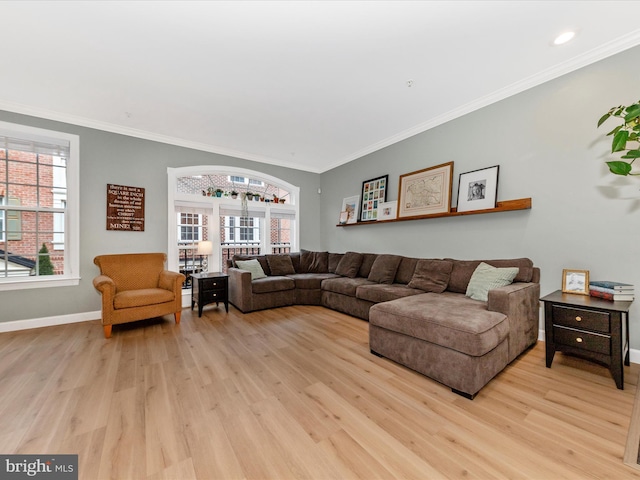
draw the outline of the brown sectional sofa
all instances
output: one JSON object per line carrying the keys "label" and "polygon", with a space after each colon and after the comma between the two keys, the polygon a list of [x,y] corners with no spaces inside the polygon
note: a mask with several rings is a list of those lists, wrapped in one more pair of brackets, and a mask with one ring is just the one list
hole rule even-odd
{"label": "brown sectional sofa", "polygon": [[[370,348],[372,353],[388,358],[449,386],[457,393],[471,398],[521,353],[535,343],[538,337],[539,271],[528,258],[491,260],[420,259],[388,254],[308,252],[304,251],[285,255],[235,256],[229,267],[229,298],[231,303],[244,313],[262,309],[299,304],[321,305],[369,321]],[[473,299],[466,295],[472,276],[481,262],[503,270],[512,267],[513,283],[489,290],[485,300]],[[237,268],[237,261],[257,260],[266,276],[252,280],[251,272]]]}

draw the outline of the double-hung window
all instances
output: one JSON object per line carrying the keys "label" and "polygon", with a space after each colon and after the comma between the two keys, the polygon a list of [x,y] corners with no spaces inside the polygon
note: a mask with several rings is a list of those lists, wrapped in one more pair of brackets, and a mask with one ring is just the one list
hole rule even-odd
{"label": "double-hung window", "polygon": [[0,122],[0,290],[54,286],[77,285],[79,280],[78,175],[79,141],[78,136],[3,122]]}

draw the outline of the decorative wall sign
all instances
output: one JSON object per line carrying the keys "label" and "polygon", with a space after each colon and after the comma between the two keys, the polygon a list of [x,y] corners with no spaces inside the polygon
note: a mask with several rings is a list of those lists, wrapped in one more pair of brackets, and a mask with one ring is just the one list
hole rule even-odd
{"label": "decorative wall sign", "polygon": [[450,212],[450,204],[452,184],[453,161],[443,164],[406,174],[400,176],[399,183],[398,218],[418,216]]}
{"label": "decorative wall sign", "polygon": [[388,174],[380,177],[369,180],[363,182],[361,198],[362,199],[360,211],[360,221],[375,221],[377,218],[378,208],[378,204],[386,201],[386,195],[388,184]]}
{"label": "decorative wall sign", "polygon": [[106,230],[113,230],[136,231],[144,231],[145,227],[145,189],[140,187],[136,187],[107,184],[107,215]]}

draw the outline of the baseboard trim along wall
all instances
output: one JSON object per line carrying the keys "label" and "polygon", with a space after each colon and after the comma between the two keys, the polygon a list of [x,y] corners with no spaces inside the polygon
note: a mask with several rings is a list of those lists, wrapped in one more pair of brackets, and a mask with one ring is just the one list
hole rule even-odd
{"label": "baseboard trim along wall", "polygon": [[94,312],[88,312],[55,316],[5,322],[0,322],[0,333],[30,329],[52,326],[96,320],[101,318],[101,311],[96,311]]}

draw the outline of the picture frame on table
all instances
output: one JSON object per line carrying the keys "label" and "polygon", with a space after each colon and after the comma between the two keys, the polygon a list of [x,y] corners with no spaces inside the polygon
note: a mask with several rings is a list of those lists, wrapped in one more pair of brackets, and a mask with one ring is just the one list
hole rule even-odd
{"label": "picture frame on table", "polygon": [[562,292],[565,293],[587,295],[589,295],[589,271],[585,270],[563,269],[562,280]]}
{"label": "picture frame on table", "polygon": [[364,181],[362,185],[360,211],[359,220],[363,222],[368,221],[373,221],[377,220],[378,210],[378,204],[381,203],[386,202],[386,193],[388,189],[388,175],[384,175],[368,180]]}
{"label": "picture frame on table", "polygon": [[377,211],[377,221],[386,220],[392,220],[396,218],[397,212],[397,201],[391,201],[389,202],[382,202],[378,203]]}
{"label": "picture frame on table", "polygon": [[496,207],[499,170],[499,165],[494,166],[459,174],[459,178],[457,206],[456,211],[460,212],[492,209]]}
{"label": "picture frame on table", "polygon": [[[358,219],[358,209],[360,202],[360,195],[357,195],[345,198],[344,197],[342,205],[341,212],[345,212],[346,212],[346,220],[345,224],[352,224],[357,223]],[[340,219],[341,221],[343,217],[342,213],[341,214]],[[342,221],[340,222],[342,225]]]}
{"label": "picture frame on table", "polygon": [[419,216],[425,216],[450,212],[451,208],[452,176],[454,162],[449,162],[424,169],[401,175],[399,179],[399,196],[397,210],[397,218],[403,218]]}

